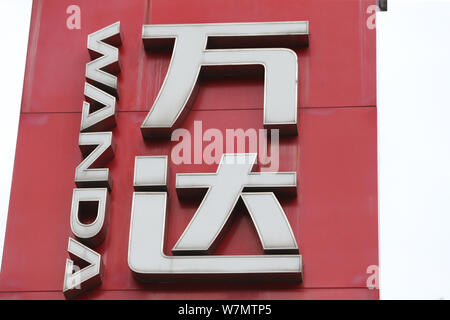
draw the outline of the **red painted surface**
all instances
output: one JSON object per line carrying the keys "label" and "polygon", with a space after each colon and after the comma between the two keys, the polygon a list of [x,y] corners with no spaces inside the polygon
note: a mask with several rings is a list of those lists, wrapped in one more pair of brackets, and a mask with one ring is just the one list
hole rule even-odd
{"label": "red painted surface", "polygon": [[[117,146],[115,158],[108,164],[114,183],[111,195],[111,220],[106,240],[96,251],[101,252],[106,268],[104,281],[98,289],[82,297],[98,299],[330,299],[377,299],[379,291],[366,289],[366,267],[378,264],[377,225],[377,190],[375,80],[375,31],[366,28],[366,7],[376,1],[296,0],[228,0],[190,1],[172,0],[90,1],[34,1],[22,106],[2,270],[0,274],[0,299],[61,299],[68,236],[71,236],[69,220],[75,168],[82,159],[77,145],[82,107],[85,63],[89,61],[86,41],[88,34],[117,21],[121,21],[123,44],[120,48],[121,73],[119,77],[120,109],[117,126],[113,131]],[[143,141],[139,128],[163,81],[171,55],[145,53],[140,38],[142,23],[176,23],[285,21],[310,20],[310,48],[297,50],[299,57],[299,133],[297,137],[280,138],[281,171],[297,171],[299,185],[297,198],[279,198],[295,234],[303,259],[304,271],[302,284],[215,283],[143,285],[134,280],[127,266],[127,254],[134,159],[135,155],[169,154],[174,142]],[[262,79],[204,80],[194,106],[182,127],[193,130],[193,120],[203,120],[203,130],[210,128],[262,128]],[[171,164],[169,195],[170,207],[167,247],[171,248],[186,226],[196,209],[196,203],[180,202],[175,195],[174,177],[177,172],[213,172],[217,165],[176,165]],[[242,212],[237,217],[217,250],[217,254],[263,253],[249,216]],[[67,5],[78,4],[82,13],[81,30],[68,30],[65,25]]]}

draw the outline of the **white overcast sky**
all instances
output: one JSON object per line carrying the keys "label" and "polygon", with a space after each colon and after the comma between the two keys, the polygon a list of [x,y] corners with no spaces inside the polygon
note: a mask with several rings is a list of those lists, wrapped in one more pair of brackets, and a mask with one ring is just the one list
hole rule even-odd
{"label": "white overcast sky", "polygon": [[[450,0],[388,0],[388,12],[377,13],[377,53],[378,133],[380,268],[380,291],[382,299],[450,299],[450,100],[448,95],[450,84]],[[0,0],[0,30],[2,30],[3,44],[0,54],[2,73],[0,80],[1,100],[3,104],[0,131],[0,233],[0,253],[2,252],[4,232],[6,222],[25,64],[32,0]]]}
{"label": "white overcast sky", "polygon": [[450,299],[450,101],[449,97],[450,79],[450,0],[388,0],[388,12],[379,13],[377,17],[377,72],[379,213],[381,297],[385,299],[403,298]]}
{"label": "white overcast sky", "polygon": [[26,58],[31,11],[32,0],[0,0],[0,30],[2,30],[2,46],[0,52],[0,61],[2,68],[2,74],[0,77],[0,90],[2,105],[2,111],[0,130],[0,148],[1,152],[0,161],[0,266],[1,266],[4,237],[8,209],[16,140],[20,109],[23,82]]}

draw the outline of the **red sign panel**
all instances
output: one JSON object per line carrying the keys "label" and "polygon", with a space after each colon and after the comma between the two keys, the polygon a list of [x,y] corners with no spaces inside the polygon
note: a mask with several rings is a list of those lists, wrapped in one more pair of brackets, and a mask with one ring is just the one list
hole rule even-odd
{"label": "red sign panel", "polygon": [[[98,1],[34,0],[23,97],[2,269],[0,275],[0,299],[65,299],[62,290],[66,265],[68,238],[72,237],[70,219],[75,170],[83,159],[79,147],[81,112],[84,99],[85,67],[90,60],[87,44],[87,36],[120,20],[122,44],[119,48],[120,73],[118,79],[117,125],[112,131],[116,145],[115,156],[107,165],[113,184],[110,196],[109,225],[105,240],[95,251],[101,254],[105,269],[101,285],[79,297],[91,299],[378,299],[378,289],[368,289],[368,280],[378,264],[377,207],[377,158],[375,52],[375,30],[370,27],[370,7],[376,1],[294,0],[206,1],[160,0]],[[133,194],[135,156],[171,155],[178,142],[167,139],[144,139],[140,129],[163,84],[171,58],[171,51],[145,50],[142,39],[142,25],[173,24],[272,22],[278,21],[309,21],[309,45],[292,48],[298,56],[298,134],[279,137],[279,172],[296,172],[297,196],[279,196],[278,200],[292,229],[302,260],[302,282],[202,280],[144,284],[134,278],[127,261]],[[192,134],[192,163],[169,162],[166,240],[163,252],[168,256],[200,205],[201,198],[183,199],[177,197],[176,175],[180,173],[215,173],[219,164],[193,160],[198,140],[202,151],[209,143],[201,139],[207,129],[218,129],[225,137],[227,129],[263,129],[264,75],[222,74],[218,76],[201,78],[198,93],[189,113],[179,126]],[[244,205],[238,205],[234,211],[228,227],[212,255],[265,255],[253,222]],[[69,28],[67,7],[76,4],[79,8],[79,26]]]}

